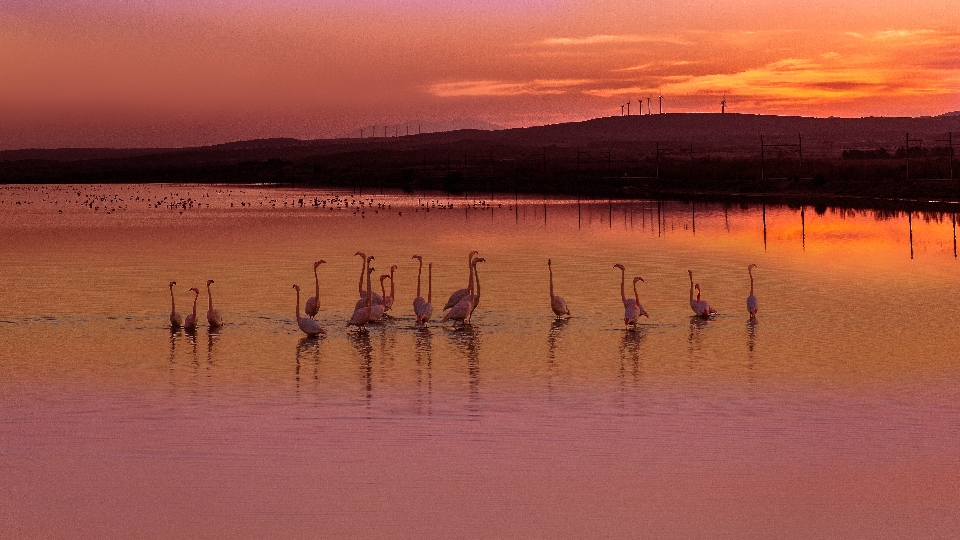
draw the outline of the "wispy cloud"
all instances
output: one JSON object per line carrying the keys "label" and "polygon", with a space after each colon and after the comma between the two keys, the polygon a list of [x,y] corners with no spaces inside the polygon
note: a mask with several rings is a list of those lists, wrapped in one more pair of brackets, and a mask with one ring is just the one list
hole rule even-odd
{"label": "wispy cloud", "polygon": [[565,37],[547,38],[538,43],[545,45],[558,46],[577,46],[601,44],[622,44],[645,43],[663,43],[679,45],[692,45],[693,42],[681,36],[659,35],[630,34],[624,35],[612,35],[603,34],[585,37],[575,38]]}
{"label": "wispy cloud", "polygon": [[879,42],[896,40],[901,41],[914,41],[921,37],[924,40],[943,35],[935,30],[923,29],[918,29],[904,30],[892,30],[878,31],[867,35],[855,32],[847,32],[844,34],[861,40],[873,42]]}
{"label": "wispy cloud", "polygon": [[494,96],[544,95],[565,93],[569,89],[591,84],[597,82],[590,79],[536,79],[531,81],[521,82],[512,82],[493,80],[482,80],[447,82],[434,84],[426,88],[427,92],[439,97]]}

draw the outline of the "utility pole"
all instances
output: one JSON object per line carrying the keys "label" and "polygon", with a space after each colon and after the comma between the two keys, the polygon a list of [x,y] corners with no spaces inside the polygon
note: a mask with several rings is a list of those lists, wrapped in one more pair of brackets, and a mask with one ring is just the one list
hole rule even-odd
{"label": "utility pole", "polygon": [[910,143],[915,142],[920,143],[920,147],[922,147],[922,139],[910,139],[908,131],[906,134],[905,158],[906,160],[906,181],[909,182],[909,157]]}
{"label": "utility pole", "polygon": [[947,139],[939,139],[935,142],[947,142],[950,150],[949,160],[950,170],[950,180],[953,180],[954,172],[953,164],[954,158],[954,152],[952,140],[952,132],[948,132]]}

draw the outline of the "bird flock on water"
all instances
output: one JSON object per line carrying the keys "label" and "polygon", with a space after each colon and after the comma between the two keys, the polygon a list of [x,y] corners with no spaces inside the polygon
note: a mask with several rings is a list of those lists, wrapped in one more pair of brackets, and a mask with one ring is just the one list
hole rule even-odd
{"label": "bird flock on water", "polygon": [[[398,267],[393,264],[388,273],[379,275],[381,294],[372,291],[372,276],[375,270],[371,263],[375,258],[359,251],[354,254],[362,259],[358,287],[359,297],[347,325],[363,331],[367,324],[381,321],[394,308],[395,294],[394,273]],[[485,261],[475,249],[468,254],[468,275],[467,286],[452,293],[442,309],[445,313],[440,320],[441,324],[451,321],[462,326],[471,324],[473,313],[479,304],[481,291],[477,265]],[[320,307],[320,293],[318,269],[324,260],[314,262],[315,294],[306,300],[304,307],[305,316],[301,316],[300,285],[294,284],[296,303],[295,314],[298,327],[306,336],[315,337],[327,333],[315,319]],[[624,309],[623,321],[626,328],[636,328],[641,317],[651,317],[641,304],[637,284],[645,281],[639,276],[632,277],[633,297],[629,299],[626,294],[626,267],[618,262],[612,267],[621,271],[620,293]],[[418,260],[417,291],[412,305],[418,327],[427,326],[433,318],[432,289],[432,262],[427,265],[427,297],[423,298],[421,285],[423,266],[423,256],[414,254],[412,258]],[[169,284],[171,299],[170,325],[175,329],[195,330],[197,326],[197,303],[200,292],[195,286],[189,290],[194,293],[192,312],[184,318],[176,309],[173,289],[177,282],[172,280]],[[694,282],[692,270],[687,270],[690,282],[689,303],[696,316],[707,320],[718,313],[701,296],[700,284]],[[564,298],[555,294],[552,259],[547,259],[550,307],[557,320],[570,317],[571,312]],[[758,265],[750,264],[747,268],[750,281],[750,292],[745,302],[751,322],[755,320],[760,306],[754,292],[753,270]],[[207,320],[210,328],[217,329],[223,325],[222,315],[213,305],[211,286],[215,280],[207,280],[208,305]],[[389,295],[383,282],[390,279]]]}

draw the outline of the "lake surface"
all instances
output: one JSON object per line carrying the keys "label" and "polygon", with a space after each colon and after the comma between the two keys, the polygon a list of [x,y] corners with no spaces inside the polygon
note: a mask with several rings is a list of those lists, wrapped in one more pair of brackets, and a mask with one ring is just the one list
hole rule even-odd
{"label": "lake surface", "polygon": [[[639,538],[947,538],[960,536],[960,338],[954,216],[643,201],[584,202],[503,196],[391,195],[248,186],[123,185],[119,186],[4,186],[0,195],[0,538]],[[478,249],[482,299],[468,328],[414,326],[417,254],[433,264],[435,322],[447,296],[467,282],[466,255]],[[375,276],[397,264],[395,317],[362,332],[344,327],[359,293],[360,250],[374,256]],[[205,322],[207,278],[226,326],[212,333],[203,323],[195,334],[169,330],[169,281],[176,280],[177,311],[190,312],[193,285],[201,289],[198,317]],[[296,326],[292,283],[303,287],[302,302],[313,295],[312,262],[324,258],[319,270],[321,339],[306,339]],[[650,316],[635,330],[624,330],[618,263],[625,265]],[[688,268],[718,314],[708,322],[691,317]],[[573,317],[557,323],[549,307],[546,259],[552,258],[556,292],[567,300]],[[761,310],[754,324],[745,312],[751,262]]]}

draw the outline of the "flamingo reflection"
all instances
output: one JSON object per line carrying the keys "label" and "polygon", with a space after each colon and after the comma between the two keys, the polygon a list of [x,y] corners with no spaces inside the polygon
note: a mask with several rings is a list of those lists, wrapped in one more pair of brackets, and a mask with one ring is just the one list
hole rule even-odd
{"label": "flamingo reflection", "polygon": [[418,413],[422,413],[423,407],[423,400],[422,389],[424,377],[423,372],[424,366],[426,371],[426,407],[428,416],[432,413],[432,336],[430,330],[426,328],[418,328],[414,335],[416,371],[417,379],[418,396],[417,405]]}
{"label": "flamingo reflection", "polygon": [[373,349],[370,337],[369,332],[356,332],[347,334],[348,338],[360,357],[361,375],[365,383],[366,399],[369,407],[372,397],[372,357]]}
{"label": "flamingo reflection", "polygon": [[454,346],[462,352],[467,361],[470,403],[470,410],[471,414],[479,413],[480,368],[480,356],[481,332],[471,325],[467,325],[460,328],[458,331],[449,333]]}

